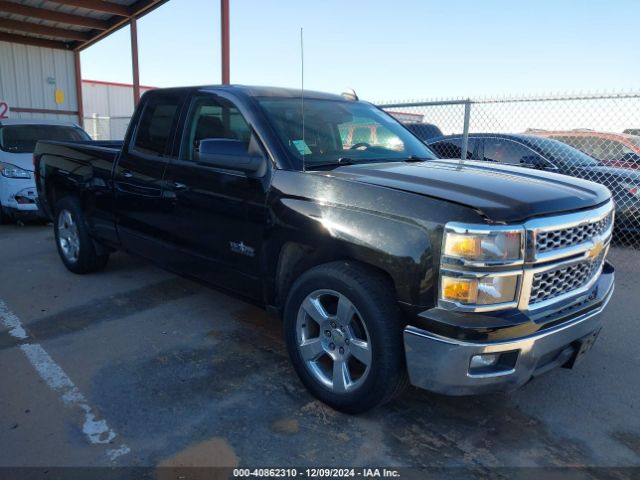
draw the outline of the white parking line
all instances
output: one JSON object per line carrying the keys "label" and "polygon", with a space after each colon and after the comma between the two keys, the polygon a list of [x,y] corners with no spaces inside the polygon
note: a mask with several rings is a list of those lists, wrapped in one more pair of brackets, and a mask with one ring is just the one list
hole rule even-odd
{"label": "white parking line", "polygon": [[0,318],[2,322],[9,330],[9,334],[14,337],[20,339],[26,339],[27,337],[26,333],[19,319],[9,310],[4,302],[0,299]]}
{"label": "white parking line", "polygon": [[[39,344],[23,343],[20,348],[40,376],[51,389],[60,394],[64,404],[71,408],[76,408],[82,411],[85,419],[83,425],[82,430],[91,444],[110,444],[117,435],[107,424],[105,420],[97,420],[91,408],[83,395],[64,371]],[[9,329],[9,334],[15,338],[22,340],[27,340],[28,336],[18,317],[10,311],[4,302],[0,299],[0,323]],[[113,460],[130,452],[130,448],[123,444],[119,448],[106,450],[106,454],[109,459]]]}

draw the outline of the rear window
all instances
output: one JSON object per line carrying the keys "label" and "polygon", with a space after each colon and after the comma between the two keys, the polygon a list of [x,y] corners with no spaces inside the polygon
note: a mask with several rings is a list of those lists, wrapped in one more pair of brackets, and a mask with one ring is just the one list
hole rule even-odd
{"label": "rear window", "polygon": [[0,149],[6,152],[15,153],[33,153],[35,149],[36,144],[39,140],[58,141],[87,141],[92,139],[82,129],[71,126],[49,125],[27,125],[9,125],[0,127]]}
{"label": "rear window", "polygon": [[181,99],[176,95],[159,95],[148,100],[140,119],[133,149],[141,153],[161,156],[165,154],[171,140],[172,140],[173,126],[177,119]]}

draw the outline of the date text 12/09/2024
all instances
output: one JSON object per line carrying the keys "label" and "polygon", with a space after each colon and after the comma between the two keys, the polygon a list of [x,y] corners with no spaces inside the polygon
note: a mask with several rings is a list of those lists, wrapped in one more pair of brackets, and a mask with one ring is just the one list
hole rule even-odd
{"label": "date text 12/09/2024", "polygon": [[265,478],[324,478],[401,478],[400,472],[396,469],[380,468],[307,468],[303,469],[287,468],[257,468],[253,469],[248,468],[244,469],[233,469],[233,478],[248,478],[252,477]]}

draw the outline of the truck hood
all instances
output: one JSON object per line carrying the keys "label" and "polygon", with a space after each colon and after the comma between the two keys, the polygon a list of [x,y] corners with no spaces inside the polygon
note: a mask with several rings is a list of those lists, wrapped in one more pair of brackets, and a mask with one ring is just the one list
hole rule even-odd
{"label": "truck hood", "polygon": [[607,201],[612,196],[607,188],[599,184],[559,174],[483,162],[466,161],[461,165],[459,160],[435,160],[418,163],[394,162],[345,166],[323,173],[346,180],[380,186],[427,196],[461,204],[479,211],[492,222],[518,222],[532,217],[589,208]]}
{"label": "truck hood", "polygon": [[28,171],[33,172],[34,169],[33,164],[33,153],[9,153],[0,151],[0,162],[11,164]]}

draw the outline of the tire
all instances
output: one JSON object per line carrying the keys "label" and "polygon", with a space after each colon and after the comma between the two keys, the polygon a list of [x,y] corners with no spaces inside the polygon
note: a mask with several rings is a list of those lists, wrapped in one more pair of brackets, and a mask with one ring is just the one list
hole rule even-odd
{"label": "tire", "polygon": [[79,201],[76,197],[68,196],[61,199],[56,205],[56,212],[54,220],[54,234],[57,248],[61,259],[67,269],[76,274],[82,274],[94,272],[103,269],[108,261],[109,255],[97,255],[93,241],[90,236],[83,212]]}
{"label": "tire", "polygon": [[9,224],[12,220],[10,216],[4,209],[0,203],[0,225]]}
{"label": "tire", "polygon": [[291,361],[301,381],[314,396],[335,409],[348,413],[361,413],[389,401],[401,393],[408,383],[403,346],[402,324],[392,285],[383,275],[361,264],[348,262],[336,262],[318,266],[304,273],[294,284],[289,292],[284,311],[284,328],[286,344]]}

